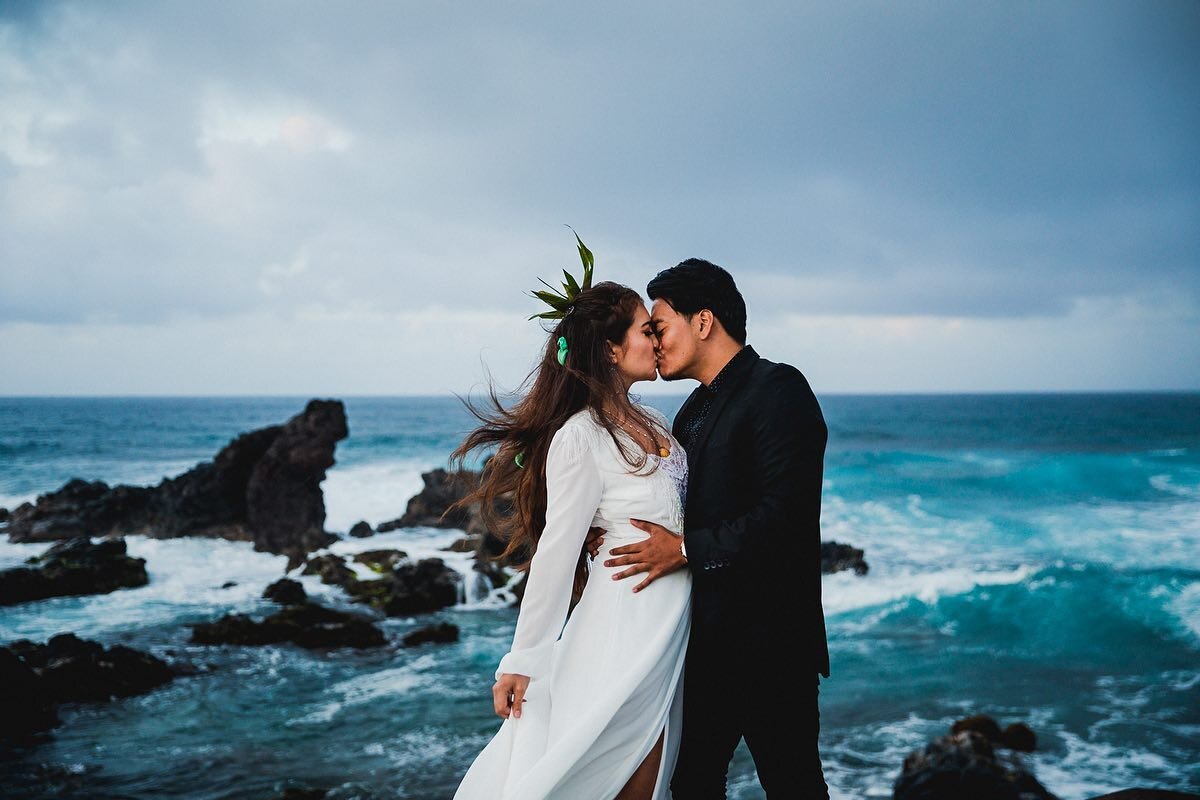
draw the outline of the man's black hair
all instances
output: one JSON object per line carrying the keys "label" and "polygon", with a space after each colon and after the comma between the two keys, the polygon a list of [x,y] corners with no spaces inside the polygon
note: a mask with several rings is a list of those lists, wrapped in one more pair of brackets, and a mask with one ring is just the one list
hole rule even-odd
{"label": "man's black hair", "polygon": [[691,258],[658,273],[648,284],[647,293],[651,300],[662,298],[678,312],[690,320],[693,315],[703,309],[709,309],[733,339],[743,346],[746,341],[746,308],[744,300],[737,288],[731,275],[721,267],[703,259]]}

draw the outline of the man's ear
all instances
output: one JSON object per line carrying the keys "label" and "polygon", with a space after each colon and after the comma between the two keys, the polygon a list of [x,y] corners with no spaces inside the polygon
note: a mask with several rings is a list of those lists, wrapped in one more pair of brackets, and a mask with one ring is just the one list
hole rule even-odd
{"label": "man's ear", "polygon": [[713,331],[713,325],[715,318],[710,309],[701,309],[696,315],[696,319],[698,323],[698,335],[701,340],[707,340]]}

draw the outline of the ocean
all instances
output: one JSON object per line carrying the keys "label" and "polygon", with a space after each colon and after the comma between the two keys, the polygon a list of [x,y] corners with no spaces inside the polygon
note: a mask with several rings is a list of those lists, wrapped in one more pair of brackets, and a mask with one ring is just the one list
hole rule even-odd
{"label": "ocean", "polygon": [[[905,755],[947,731],[952,721],[975,712],[1029,724],[1038,736],[1038,750],[1025,759],[1040,781],[1064,800],[1079,800],[1133,785],[1200,792],[1200,393],[819,396],[829,427],[822,515],[823,538],[864,548],[870,572],[826,575],[822,584],[833,667],[820,686],[822,758],[833,798],[888,797]],[[459,606],[433,615],[381,621],[391,640],[432,621],[450,620],[463,631],[457,644],[314,652],[291,646],[243,647],[189,645],[187,625],[236,612],[262,616],[277,608],[261,591],[283,574],[286,558],[253,551],[250,543],[130,536],[128,551],[146,559],[150,585],[99,596],[58,598],[0,609],[0,644],[67,631],[110,645],[118,642],[203,668],[145,695],[103,704],[67,705],[49,743],[0,755],[3,797],[266,799],[294,786],[328,789],[328,798],[449,798],[469,763],[500,725],[491,710],[492,672],[511,639],[516,614],[468,584]],[[309,397],[0,397],[0,505],[11,509],[74,478],[148,486],[209,459],[238,433],[284,421],[302,410]],[[324,483],[328,530],[343,534],[360,519],[375,524],[400,516],[426,470],[443,465],[471,421],[456,398],[343,397],[350,431]],[[334,553],[396,546],[416,556],[440,555],[467,572],[469,558],[439,551],[461,534],[450,530],[409,529],[335,543]],[[764,797],[743,744],[730,767],[730,797],[741,800]],[[0,541],[0,568],[12,567],[49,547]],[[340,589],[300,578],[311,598],[352,610]],[[644,400],[673,416],[683,398],[646,395]]]}

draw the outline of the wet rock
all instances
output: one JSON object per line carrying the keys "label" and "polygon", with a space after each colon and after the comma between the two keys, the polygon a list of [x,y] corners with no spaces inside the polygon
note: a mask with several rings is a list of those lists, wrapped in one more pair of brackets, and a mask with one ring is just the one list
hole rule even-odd
{"label": "wet rock", "polygon": [[119,644],[106,648],[98,642],[81,639],[71,632],[53,636],[45,645],[26,639],[15,640],[0,648],[0,701],[5,712],[0,715],[0,739],[21,740],[58,724],[56,705],[67,702],[94,702],[143,694],[173,679],[180,672],[156,657]]}
{"label": "wet rock", "polygon": [[825,574],[851,569],[858,575],[865,575],[868,571],[868,565],[863,558],[864,551],[846,544],[841,544],[835,541],[821,541],[821,571]]}
{"label": "wet rock", "polygon": [[470,536],[457,539],[450,545],[442,549],[443,551],[460,553],[467,552],[475,552],[478,548],[481,537],[475,536]]}
{"label": "wet rock", "polygon": [[410,633],[403,637],[403,646],[408,647],[416,646],[427,643],[451,643],[459,640],[459,628],[454,624],[444,622],[424,627]]}
{"label": "wet rock", "polygon": [[356,579],[355,573],[345,564],[343,557],[332,554],[327,554],[310,558],[306,563],[302,573],[306,575],[311,574],[319,575],[322,582],[326,584],[343,586]]}
{"label": "wet rock", "polygon": [[24,741],[38,733],[49,730],[60,723],[55,702],[43,687],[39,675],[8,647],[0,647],[0,703],[5,711],[0,716],[0,741]]}
{"label": "wet rock", "polygon": [[120,589],[148,585],[144,559],[126,555],[126,544],[123,538],[104,539],[94,544],[86,535],[54,544],[43,553],[26,560],[28,565],[0,571],[0,605],[8,605],[59,596],[72,596],[108,593]]}
{"label": "wet rock", "polygon": [[351,537],[360,538],[364,538],[372,536],[375,532],[368,522],[364,521],[358,521],[348,532]]}
{"label": "wet rock", "polygon": [[348,435],[343,404],[339,400],[313,400],[298,414],[282,425],[275,425],[242,434],[225,446],[214,458],[153,487],[115,486],[73,478],[61,487],[13,510],[6,531],[13,542],[50,541],[80,536],[140,534],[156,538],[184,536],[208,536],[253,542],[256,550],[289,555],[289,569],[302,563],[304,554],[338,540],[324,529],[325,511],[320,484],[332,464],[335,443]]}
{"label": "wet rock", "polygon": [[956,734],[965,730],[970,730],[982,734],[992,744],[999,742],[1001,734],[1001,728],[995,719],[987,715],[980,714],[967,717],[956,721],[951,727],[951,733]]}
{"label": "wet rock", "polygon": [[308,599],[302,584],[298,581],[287,578],[282,578],[269,585],[263,592],[263,597],[284,605],[294,605],[306,603]]}
{"label": "wet rock", "polygon": [[983,714],[957,721],[952,727],[952,732],[929,743],[923,750],[910,753],[904,761],[901,773],[893,787],[893,800],[960,800],[966,796],[976,800],[1057,800],[1028,770],[1015,752],[998,752],[993,742],[999,739],[1001,730],[995,720]]}
{"label": "wet rock", "polygon": [[1032,752],[1036,750],[1036,734],[1024,723],[1017,722],[1006,726],[999,736],[999,743],[1003,746],[1015,751]]}
{"label": "wet rock", "polygon": [[333,554],[326,554],[310,559],[305,568],[304,574],[320,574],[323,582],[340,586],[357,602],[365,603],[390,616],[404,616],[435,611],[457,604],[459,597],[460,575],[439,558],[423,559],[415,563],[408,560],[406,554],[397,550],[376,550],[358,554],[356,558],[382,574],[379,579],[359,580],[341,557]]}
{"label": "wet rock", "polygon": [[383,645],[387,640],[370,617],[340,611],[309,602],[297,605],[290,605],[260,621],[256,621],[243,614],[231,614],[213,622],[192,625],[191,641],[200,644],[262,645],[289,642],[307,648],[327,648],[346,647],[363,648]]}
{"label": "wet rock", "polygon": [[458,528],[473,536],[486,537],[489,532],[481,516],[479,502],[445,515],[449,506],[478,486],[481,472],[466,470],[450,472],[440,468],[422,474],[424,489],[409,500],[405,514],[399,518],[382,523],[376,528],[381,533],[399,528],[420,526],[442,528]]}
{"label": "wet rock", "polygon": [[379,549],[360,552],[354,555],[353,560],[358,563],[362,563],[375,572],[384,575],[391,573],[400,563],[408,559],[407,553],[394,549]]}

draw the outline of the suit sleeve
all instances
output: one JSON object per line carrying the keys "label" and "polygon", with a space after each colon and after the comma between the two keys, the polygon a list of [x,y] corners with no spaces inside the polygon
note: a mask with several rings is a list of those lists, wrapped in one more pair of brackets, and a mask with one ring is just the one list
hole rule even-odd
{"label": "suit sleeve", "polygon": [[566,425],[556,432],[549,447],[546,464],[547,507],[546,523],[531,562],[511,649],[501,660],[495,674],[513,673],[535,678],[545,675],[549,670],[553,648],[565,623],[570,602],[576,564],[602,495],[602,477],[597,468],[587,432],[577,425]]}
{"label": "suit sleeve", "polygon": [[793,368],[779,369],[767,379],[751,416],[751,445],[761,482],[761,491],[755,504],[743,515],[722,521],[711,527],[686,530],[689,565],[693,573],[702,574],[707,570],[719,570],[736,563],[738,559],[770,548],[799,531],[819,530],[820,497],[827,429],[815,397],[803,375]]}

